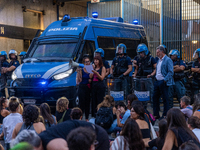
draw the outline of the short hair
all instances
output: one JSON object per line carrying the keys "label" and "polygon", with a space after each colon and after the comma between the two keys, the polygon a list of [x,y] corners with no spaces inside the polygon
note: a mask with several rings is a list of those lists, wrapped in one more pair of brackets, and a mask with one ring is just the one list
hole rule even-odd
{"label": "short hair", "polygon": [[188,118],[188,124],[193,128],[200,128],[200,119],[196,116],[190,116],[192,117]]}
{"label": "short hair", "polygon": [[39,136],[34,130],[29,130],[25,129],[23,130],[17,135],[15,139],[12,140],[10,144],[11,148],[18,144],[18,143],[25,142],[26,142],[35,147],[39,147],[41,142],[41,140]]}
{"label": "short hair", "polygon": [[9,109],[12,113],[13,112],[17,111],[17,109],[19,105],[19,101],[17,97],[11,97],[9,100]]}
{"label": "short hair", "polygon": [[200,150],[200,148],[191,140],[188,141],[182,144],[179,148],[179,150]]}
{"label": "short hair", "polygon": [[185,105],[190,105],[190,101],[191,101],[190,97],[186,96],[183,96],[180,100],[183,102],[185,102]]}
{"label": "short hair", "polygon": [[72,109],[71,114],[70,113],[71,119],[75,120],[73,119],[78,119],[78,121],[81,117],[82,116],[83,116],[82,110],[80,108],[76,107]]}
{"label": "short hair", "polygon": [[68,109],[69,101],[66,97],[62,97],[58,99],[56,105],[56,110],[59,112],[63,112]]}
{"label": "short hair", "polygon": [[157,47],[156,50],[158,49],[166,54],[166,48],[161,45]]}
{"label": "short hair", "polygon": [[69,150],[89,150],[91,146],[92,145],[93,145],[96,139],[96,135],[94,131],[90,128],[82,127],[78,127],[80,128],[77,128],[73,130],[68,134],[67,138],[67,142]]}
{"label": "short hair", "polygon": [[127,110],[127,107],[124,102],[121,101],[117,103],[116,106],[123,107],[124,107],[125,110]]}

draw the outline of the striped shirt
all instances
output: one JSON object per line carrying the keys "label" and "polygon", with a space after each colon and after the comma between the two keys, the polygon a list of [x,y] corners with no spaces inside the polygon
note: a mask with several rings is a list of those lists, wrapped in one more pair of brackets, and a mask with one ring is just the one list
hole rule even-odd
{"label": "striped shirt", "polygon": [[123,137],[125,136],[118,136],[114,141],[111,146],[110,149],[111,150],[129,150],[129,145],[125,138]]}

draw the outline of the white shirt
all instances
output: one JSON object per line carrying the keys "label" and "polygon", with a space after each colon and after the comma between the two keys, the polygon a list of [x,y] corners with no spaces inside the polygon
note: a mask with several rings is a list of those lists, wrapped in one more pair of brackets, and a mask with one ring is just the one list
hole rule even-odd
{"label": "white shirt", "polygon": [[164,80],[164,77],[161,72],[161,67],[163,60],[166,55],[161,59],[159,57],[159,59],[156,70],[156,79],[159,80]]}
{"label": "white shirt", "polygon": [[200,143],[200,129],[196,128],[192,130],[194,134],[195,134],[199,141]]}
{"label": "white shirt", "polygon": [[18,113],[11,113],[11,114],[4,118],[3,121],[3,130],[5,138],[5,143],[10,143],[12,139],[12,134],[15,127],[17,123],[19,123],[23,122],[22,115]]}

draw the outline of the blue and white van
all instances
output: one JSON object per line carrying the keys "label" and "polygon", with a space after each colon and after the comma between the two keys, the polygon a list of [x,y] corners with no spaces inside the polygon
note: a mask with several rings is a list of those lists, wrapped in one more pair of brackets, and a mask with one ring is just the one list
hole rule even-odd
{"label": "blue and white van", "polygon": [[47,27],[40,37],[34,38],[30,46],[24,59],[24,63],[19,66],[12,74],[12,82],[9,88],[10,94],[11,96],[15,96],[22,99],[25,104],[39,104],[46,102],[51,106],[55,106],[57,99],[63,96],[67,97],[69,99],[71,108],[77,98],[76,94],[77,92],[76,79],[76,68],[74,68],[69,65],[69,61],[72,60],[79,63],[82,63],[83,54],[89,54],[92,59],[94,52],[99,47],[104,49],[105,53],[105,60],[112,60],[115,56],[115,52],[116,46],[120,43],[124,43],[127,47],[127,53],[132,59],[136,54],[136,49],[139,43],[147,43],[146,37],[143,26],[114,21],[112,19],[122,20],[118,18],[106,19],[98,19],[85,17],[71,18],[67,15],[62,19],[64,20],[54,22]]}

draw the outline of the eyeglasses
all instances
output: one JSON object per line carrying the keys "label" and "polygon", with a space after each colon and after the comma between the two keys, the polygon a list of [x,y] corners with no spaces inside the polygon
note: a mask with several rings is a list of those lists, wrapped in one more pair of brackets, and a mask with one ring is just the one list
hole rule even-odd
{"label": "eyeglasses", "polygon": [[85,63],[90,63],[90,61],[85,61]]}

